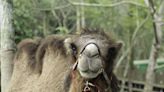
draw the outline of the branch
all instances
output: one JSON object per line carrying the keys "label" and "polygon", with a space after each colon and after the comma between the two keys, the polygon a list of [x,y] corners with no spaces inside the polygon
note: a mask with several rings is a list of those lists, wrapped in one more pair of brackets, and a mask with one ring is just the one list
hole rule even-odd
{"label": "branch", "polygon": [[160,44],[161,43],[160,39],[162,38],[162,34],[161,31],[162,33],[161,28],[162,23],[159,22],[162,22],[162,15],[159,15],[163,12],[164,8],[164,0],[162,3],[160,7],[159,12],[155,10],[155,8],[154,4],[152,0],[145,0],[146,5],[149,7],[150,11],[153,21],[154,35],[155,33],[154,37],[155,35],[155,44]]}
{"label": "branch", "polygon": [[68,4],[64,6],[60,6],[53,8],[41,8],[43,9],[37,8],[33,8],[33,9],[41,11],[46,11],[57,10],[67,8],[72,5],[70,4]]}
{"label": "branch", "polygon": [[132,35],[132,45],[125,51],[124,52],[122,56],[120,58],[116,64],[114,72],[117,73],[117,71],[119,67],[120,66],[122,61],[126,58],[128,54],[132,47],[133,48],[135,46],[135,42],[136,36],[139,30],[146,22],[149,18],[150,14],[148,14],[145,20],[142,21],[139,26],[137,26],[133,34]]}
{"label": "branch", "polygon": [[137,26],[132,36],[132,41],[133,43],[135,39],[140,28],[146,23],[149,18],[150,14],[148,14],[145,20],[142,21],[139,25],[140,26]]}
{"label": "branch", "polygon": [[120,58],[118,60],[115,66],[114,71],[117,75],[118,69],[120,66],[123,60],[127,57],[130,50],[130,48],[129,48],[125,51],[124,52]]}
{"label": "branch", "polygon": [[128,1],[123,1],[116,3],[106,5],[102,4],[98,4],[94,3],[90,4],[92,3],[85,3],[73,2],[69,0],[68,0],[70,4],[77,6],[82,6],[95,7],[114,7],[118,6],[122,4],[130,4],[135,5],[140,7],[147,8],[146,6],[136,2]]}
{"label": "branch", "polygon": [[56,10],[51,10],[52,14],[57,20],[59,24],[59,26],[62,26],[59,16],[58,17],[55,11]]}

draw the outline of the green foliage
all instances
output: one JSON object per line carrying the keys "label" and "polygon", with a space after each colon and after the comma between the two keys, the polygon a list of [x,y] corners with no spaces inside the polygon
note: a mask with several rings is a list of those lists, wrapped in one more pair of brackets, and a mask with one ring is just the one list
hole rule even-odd
{"label": "green foliage", "polygon": [[56,33],[59,34],[68,34],[69,30],[67,28],[63,27],[57,27],[56,29]]}
{"label": "green foliage", "polygon": [[[131,48],[131,53],[132,59],[145,59],[149,58],[150,49],[152,44],[153,36],[154,36],[152,22],[152,18],[151,18],[147,8],[142,7],[130,4],[120,4],[120,5],[113,7],[103,8],[105,7],[92,7],[84,6],[84,15],[85,19],[86,27],[91,28],[101,28],[108,31],[113,32],[115,33],[118,38],[119,39],[123,40],[125,45],[123,50],[125,51],[129,48]],[[35,36],[44,36],[50,34],[66,34],[76,29],[76,22],[77,18],[76,11],[76,6],[75,6],[64,0],[14,0],[13,2],[14,10],[13,8],[14,12],[13,11],[14,18],[13,22],[16,34],[15,38],[16,42],[18,42],[23,39],[26,38],[31,38]],[[86,3],[93,3],[105,5],[119,2],[124,0],[82,0]],[[132,2],[136,2],[141,4],[144,5],[144,0],[135,0]],[[76,2],[82,2],[79,0],[71,0],[69,1]],[[158,7],[160,5],[159,1],[155,3]],[[164,51],[164,47],[162,47],[161,52]]]}
{"label": "green foliage", "polygon": [[[67,16],[70,16],[75,12],[71,10],[73,9],[68,8],[69,10],[60,9],[56,10],[53,10],[54,6],[52,5],[60,5],[52,0],[43,0],[39,1],[35,0],[14,0],[13,3],[13,17],[14,15],[13,21],[13,25],[15,29],[15,35],[16,33],[15,39],[17,44],[20,40],[21,40],[25,38],[31,38],[35,36],[44,36],[48,34],[57,33],[63,33],[67,32],[68,34],[68,28],[70,28],[76,23],[72,23],[72,18]],[[53,11],[57,14],[55,15],[54,16],[52,11]],[[62,0],[58,0],[59,4],[60,2]],[[46,30],[48,32],[43,32]],[[62,6],[61,4],[60,6]]]}
{"label": "green foliage", "polygon": [[18,42],[22,39],[27,38],[31,38],[36,34],[34,33],[40,34],[41,32],[42,31],[38,31],[42,29],[40,26],[42,25],[40,24],[38,19],[35,17],[37,12],[35,11],[33,11],[31,4],[32,3],[26,0],[13,0],[13,20],[14,18],[13,23],[13,25],[15,29],[15,33],[16,35],[15,39],[17,43]]}

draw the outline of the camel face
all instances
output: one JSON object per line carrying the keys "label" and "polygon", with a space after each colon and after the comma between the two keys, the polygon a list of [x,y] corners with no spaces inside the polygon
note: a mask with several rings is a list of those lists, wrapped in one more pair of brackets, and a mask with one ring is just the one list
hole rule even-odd
{"label": "camel face", "polygon": [[[114,60],[116,57],[118,52],[122,45],[122,43],[120,42],[115,41],[112,37],[105,32],[104,31],[96,30],[83,30],[81,33],[72,37],[65,39],[65,44],[67,52],[70,52],[71,56],[73,56],[74,60],[73,61],[73,72],[71,69],[70,76],[72,77],[67,77],[67,81],[70,80],[70,84],[67,85],[71,85],[68,87],[70,87],[68,92],[99,92],[97,91],[103,92],[107,92],[104,90],[109,89],[113,91],[111,92],[117,92],[118,88],[117,81],[117,79],[113,73],[113,68]],[[93,84],[93,85],[98,87],[99,88],[90,87],[88,88],[88,84],[86,87],[86,83]],[[89,91],[86,91],[87,88],[90,89]],[[117,85],[114,87],[110,85],[112,85]],[[66,91],[67,92],[68,88]]]}
{"label": "camel face", "polygon": [[115,55],[120,47],[121,47],[121,43],[115,43],[113,39],[109,38],[105,33],[98,33],[94,31],[89,31],[90,32],[86,31],[79,36],[75,36],[77,37],[70,39],[73,41],[70,41],[71,46],[70,46],[74,55],[76,59],[75,61],[77,62],[77,69],[81,76],[87,79],[91,79],[96,78],[100,73],[101,75],[102,71],[108,68],[113,68],[113,60],[109,60],[115,58]]}
{"label": "camel face", "polygon": [[[78,38],[75,44],[80,44],[80,46],[76,45],[78,46],[78,51],[79,49],[77,56],[77,63],[78,61],[77,69],[82,77],[89,79],[92,78],[96,78],[102,71],[102,69],[106,66],[102,64],[105,64],[105,60],[104,60],[106,56],[107,52],[108,53],[106,49],[108,49],[108,44],[105,39],[98,39],[103,37],[100,37],[100,35],[89,35],[91,36],[87,35],[85,35],[80,37],[79,36],[79,40]],[[100,38],[97,38],[98,37]]]}

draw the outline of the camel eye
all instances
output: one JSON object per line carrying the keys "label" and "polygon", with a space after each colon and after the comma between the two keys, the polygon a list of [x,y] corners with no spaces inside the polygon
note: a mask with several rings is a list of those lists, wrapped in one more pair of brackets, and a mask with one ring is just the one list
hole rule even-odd
{"label": "camel eye", "polygon": [[75,44],[71,43],[71,48],[73,52],[73,55],[76,55],[77,53],[77,48]]}

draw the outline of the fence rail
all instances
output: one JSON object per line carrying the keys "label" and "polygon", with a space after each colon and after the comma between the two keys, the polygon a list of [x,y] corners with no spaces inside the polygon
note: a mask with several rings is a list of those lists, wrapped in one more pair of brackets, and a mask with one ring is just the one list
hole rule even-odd
{"label": "fence rail", "polygon": [[[130,92],[131,89],[131,92],[143,92],[144,88],[145,82],[132,80],[124,79],[119,78],[120,81],[119,82],[121,86],[120,87],[124,89],[124,92]],[[153,84],[153,92],[164,92],[164,85]],[[121,85],[124,84],[123,86]]]}

